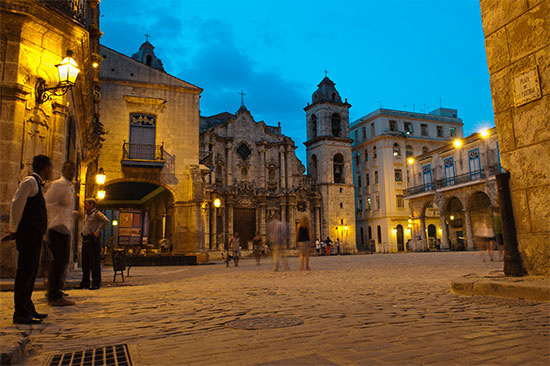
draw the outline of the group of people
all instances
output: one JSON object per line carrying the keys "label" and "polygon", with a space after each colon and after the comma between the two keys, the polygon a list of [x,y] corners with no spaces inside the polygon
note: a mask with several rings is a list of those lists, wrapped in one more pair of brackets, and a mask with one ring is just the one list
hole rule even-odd
{"label": "group of people", "polygon": [[[315,240],[315,247],[317,255],[321,255],[330,256],[332,253],[332,243],[333,243],[329,236],[323,242],[318,239]],[[334,241],[334,245],[336,248],[336,254],[340,256],[340,247],[341,243],[338,237],[335,243]]]}
{"label": "group of people", "polygon": [[[13,324],[26,324],[41,323],[48,315],[37,311],[32,300],[32,295],[40,261],[41,250],[44,238],[52,259],[49,264],[47,298],[50,306],[70,306],[76,303],[62,290],[69,261],[71,235],[74,220],[82,216],[75,204],[75,194],[73,180],[75,176],[76,168],[73,162],[65,162],[61,170],[62,176],[46,185],[52,174],[53,166],[49,156],[38,155],[33,158],[32,167],[34,173],[22,180],[11,202],[10,215],[10,231],[4,239],[15,240],[18,258],[14,289],[14,305]],[[82,279],[79,288],[99,289],[101,285],[100,246],[99,234],[110,221],[96,208],[96,201],[90,198],[85,200],[84,205],[86,216],[82,230]],[[90,284],[90,272],[92,280]]]}
{"label": "group of people", "polygon": [[[287,225],[275,215],[269,221],[267,227],[267,243],[263,243],[262,237],[256,232],[252,240],[253,248],[253,252],[257,265],[260,265],[261,257],[269,251],[271,251],[274,271],[285,270],[289,269],[286,251],[286,240],[288,233],[288,229]],[[300,270],[310,270],[309,261],[310,253],[315,249],[318,255],[325,255],[330,256],[332,249],[332,241],[328,236],[325,241],[321,242],[317,239],[313,241],[312,229],[308,216],[303,216],[299,222],[296,231],[296,248],[298,252],[300,260]],[[229,241],[225,243],[224,250],[222,257],[226,263],[228,268],[232,258],[236,267],[238,267],[238,263],[241,256],[241,250],[239,234],[236,230]],[[340,242],[339,237],[334,244],[336,248],[336,253],[340,255]]]}

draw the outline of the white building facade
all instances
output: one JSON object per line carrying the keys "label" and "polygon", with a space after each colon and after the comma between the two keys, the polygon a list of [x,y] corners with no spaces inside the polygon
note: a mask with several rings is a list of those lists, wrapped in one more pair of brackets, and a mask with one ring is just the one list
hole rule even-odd
{"label": "white building facade", "polygon": [[455,109],[439,108],[427,114],[386,109],[379,109],[353,122],[349,127],[352,139],[353,175],[355,190],[357,238],[358,249],[380,252],[397,252],[406,250],[406,243],[412,236],[412,230],[408,227],[410,210],[405,204],[404,192],[407,187],[407,158],[424,154],[463,136],[463,124]]}

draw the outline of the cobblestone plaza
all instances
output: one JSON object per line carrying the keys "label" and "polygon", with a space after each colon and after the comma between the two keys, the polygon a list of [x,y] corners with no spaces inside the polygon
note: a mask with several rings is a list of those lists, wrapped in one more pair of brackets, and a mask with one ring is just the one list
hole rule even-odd
{"label": "cobblestone plaza", "polygon": [[[13,292],[1,292],[3,333],[20,334],[27,331],[32,351],[25,363],[29,365],[42,365],[55,354],[111,345],[127,344],[134,365],[417,365],[426,364],[455,365],[548,365],[550,361],[549,325],[550,307],[549,303],[484,297],[464,297],[450,293],[450,280],[469,273],[484,273],[501,270],[502,262],[483,262],[479,252],[446,252],[317,257],[311,259],[311,272],[298,271],[298,258],[290,258],[290,271],[272,273],[270,258],[257,267],[253,260],[242,260],[240,266],[227,268],[222,264],[179,267],[133,267],[126,282],[104,287],[100,291],[69,290],[70,298],[76,301],[76,307],[48,308],[42,291],[35,291],[34,300],[38,310],[48,312],[50,317],[42,325],[18,326],[11,324]],[[104,268],[105,286],[112,275],[111,268]]]}

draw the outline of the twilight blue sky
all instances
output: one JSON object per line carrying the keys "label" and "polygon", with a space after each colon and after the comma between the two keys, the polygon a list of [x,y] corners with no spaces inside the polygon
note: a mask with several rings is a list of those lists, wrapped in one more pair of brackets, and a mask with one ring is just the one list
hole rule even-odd
{"label": "twilight blue sky", "polygon": [[479,4],[478,0],[331,0],[101,0],[101,13],[102,44],[129,56],[138,50],[148,32],[157,57],[161,58],[167,72],[204,89],[201,99],[201,115],[209,116],[225,111],[236,112],[240,105],[240,89],[246,93],[245,104],[257,121],[263,120],[271,126],[281,122],[283,133],[292,137],[298,147],[298,157],[305,163],[305,114],[303,110],[327,70],[341,96],[351,104],[350,123],[380,107],[412,111],[428,112],[439,107],[441,98],[443,107],[458,109],[458,116],[463,119],[465,135],[494,125],[494,121]]}

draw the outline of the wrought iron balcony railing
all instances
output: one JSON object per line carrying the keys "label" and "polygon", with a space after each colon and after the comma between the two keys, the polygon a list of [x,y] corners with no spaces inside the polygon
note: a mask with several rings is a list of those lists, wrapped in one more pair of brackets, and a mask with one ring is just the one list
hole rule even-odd
{"label": "wrought iron balcony railing", "polygon": [[172,156],[165,151],[163,145],[139,144],[124,142],[123,147],[123,153],[122,162],[126,165],[136,165],[157,166],[162,167]]}
{"label": "wrought iron balcony railing", "polygon": [[502,171],[501,165],[495,165],[482,170],[478,170],[456,176],[438,180],[434,182],[424,184],[408,188],[404,190],[404,196],[409,196],[417,194],[424,192],[428,192],[447,187],[453,186],[478,180],[493,176],[498,173]]}
{"label": "wrought iron balcony railing", "polygon": [[86,27],[88,26],[88,7],[87,0],[39,0],[37,1],[59,12],[80,24]]}

